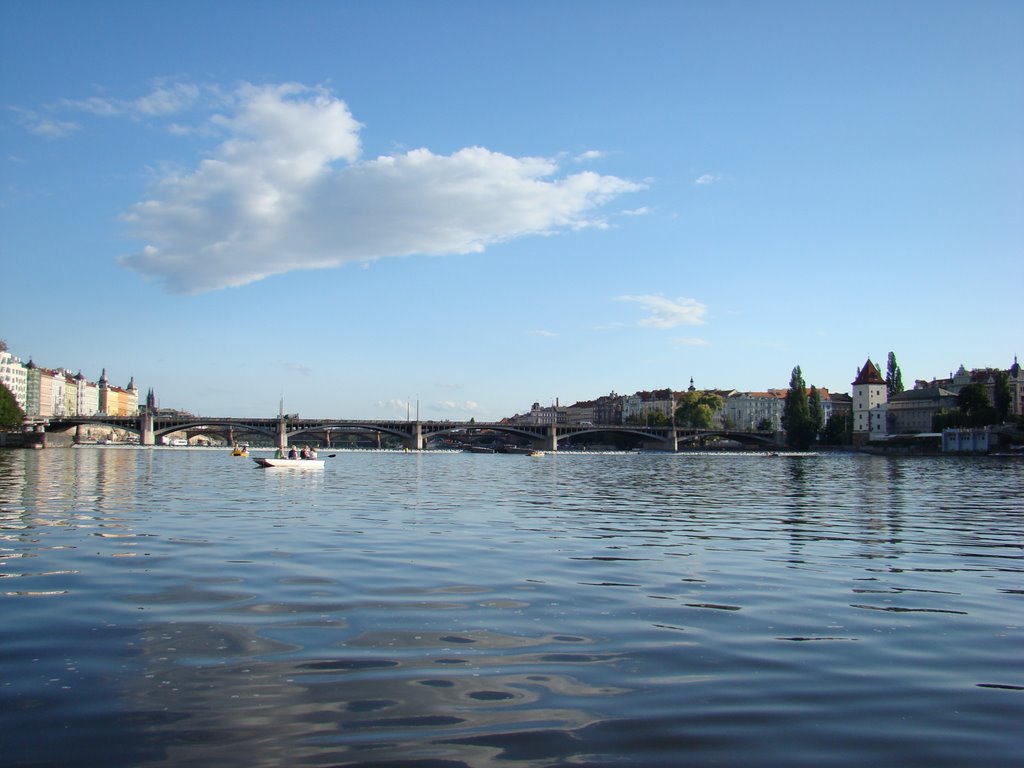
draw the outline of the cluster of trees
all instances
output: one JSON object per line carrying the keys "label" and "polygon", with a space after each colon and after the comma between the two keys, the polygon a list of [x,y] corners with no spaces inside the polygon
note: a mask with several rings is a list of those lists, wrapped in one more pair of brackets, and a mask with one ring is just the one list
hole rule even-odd
{"label": "cluster of trees", "polygon": [[972,383],[963,387],[957,395],[957,409],[940,409],[933,419],[933,428],[936,432],[946,428],[971,428],[1003,423],[1008,420],[1010,412],[1010,398],[1009,377],[1003,370],[996,374],[992,401],[990,402],[986,388],[982,384]]}
{"label": "cluster of trees", "polygon": [[[782,422],[788,446],[800,450],[805,450],[818,440],[827,445],[849,445],[852,441],[852,414],[833,413],[825,423],[821,395],[813,384],[808,391],[799,365],[793,369],[784,407]],[[889,397],[904,390],[901,371],[894,353],[889,352],[885,382]]]}
{"label": "cluster of trees", "polygon": [[24,413],[17,403],[13,393],[0,381],[0,429],[8,430],[21,428],[24,420]]}
{"label": "cluster of trees", "polygon": [[786,433],[787,446],[804,451],[815,441],[825,425],[823,404],[821,396],[816,387],[812,385],[809,394],[799,365],[792,370],[791,377],[783,409],[782,426]]}
{"label": "cluster of trees", "polygon": [[[674,422],[676,426],[708,429],[714,426],[714,413],[722,409],[724,402],[720,396],[711,392],[691,390],[681,394],[675,398],[676,406],[674,417]],[[662,412],[652,411],[642,414],[635,414],[629,418],[629,422],[636,425],[657,426],[669,426],[673,420]]]}

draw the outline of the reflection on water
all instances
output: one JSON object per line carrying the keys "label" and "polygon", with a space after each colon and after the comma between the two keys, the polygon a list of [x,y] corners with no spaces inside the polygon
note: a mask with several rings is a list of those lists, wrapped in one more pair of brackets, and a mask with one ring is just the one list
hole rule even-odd
{"label": "reflection on water", "polygon": [[76,449],[0,452],[0,710],[4,719],[5,762],[14,765],[401,765],[405,766],[696,765],[920,765],[1009,764],[1019,755],[1024,698],[1021,623],[1024,472],[1021,463],[986,459],[892,459],[862,456],[764,457],[717,455],[551,455],[540,461],[511,456],[339,453],[321,474],[264,471],[219,451]]}

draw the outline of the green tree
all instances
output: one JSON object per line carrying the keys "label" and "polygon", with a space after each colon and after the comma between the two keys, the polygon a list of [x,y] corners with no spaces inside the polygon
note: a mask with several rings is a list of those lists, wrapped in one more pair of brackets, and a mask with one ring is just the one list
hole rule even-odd
{"label": "green tree", "polygon": [[852,417],[848,414],[833,413],[829,418],[824,428],[822,435],[822,440],[825,444],[837,446],[847,445],[852,442]]}
{"label": "green tree", "polygon": [[997,423],[1005,423],[1008,419],[1010,411],[1011,397],[1009,385],[1009,377],[1006,371],[999,371],[995,377],[995,381],[993,397],[993,404],[996,414]]}
{"label": "green tree", "polygon": [[24,420],[24,413],[17,403],[16,399],[6,385],[0,382],[0,429],[17,429],[21,427]]}
{"label": "green tree", "polygon": [[820,393],[814,385],[810,386],[809,407],[809,414],[814,437],[816,439],[824,427],[825,422],[823,401]]}
{"label": "green tree", "polygon": [[660,426],[665,426],[669,424],[669,419],[663,412],[656,410],[646,410],[646,411],[635,413],[628,418],[627,423],[636,426],[649,426],[653,427]]}
{"label": "green tree", "polygon": [[814,437],[814,428],[808,400],[807,391],[800,366],[796,366],[792,371],[789,389],[786,395],[782,418],[782,426],[786,433],[786,441],[788,446],[801,450],[807,450]]}
{"label": "green tree", "polygon": [[887,393],[890,398],[893,395],[904,391],[904,387],[900,367],[898,366],[894,352],[890,351],[888,358],[886,379]]}
{"label": "green tree", "polygon": [[973,427],[983,426],[994,423],[996,419],[996,409],[990,404],[988,396],[984,386],[978,383],[972,383],[963,387],[957,395],[957,404],[964,421],[964,426]]}
{"label": "green tree", "polygon": [[936,432],[940,432],[948,428],[959,428],[966,425],[962,413],[957,409],[939,408],[933,416],[932,425],[932,431]]}
{"label": "green tree", "polygon": [[711,392],[692,390],[679,394],[675,414],[676,426],[708,429],[714,426],[713,415],[723,408],[723,399],[718,395]]}

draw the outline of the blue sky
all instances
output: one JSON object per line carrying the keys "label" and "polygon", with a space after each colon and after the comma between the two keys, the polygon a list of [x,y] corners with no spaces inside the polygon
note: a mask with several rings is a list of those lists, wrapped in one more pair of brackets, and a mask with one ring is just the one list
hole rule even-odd
{"label": "blue sky", "polygon": [[1021,290],[1024,274],[1024,2],[875,2],[326,2],[64,2],[0,2],[0,334],[15,354],[48,365],[154,388],[161,405],[209,415],[274,415],[283,396],[286,410],[312,417],[403,417],[418,404],[421,418],[492,420],[543,405],[653,388],[785,388],[796,364],[810,383],[844,393],[868,355],[882,366],[894,350],[906,381],[943,376],[958,367],[1007,366],[1021,354]]}

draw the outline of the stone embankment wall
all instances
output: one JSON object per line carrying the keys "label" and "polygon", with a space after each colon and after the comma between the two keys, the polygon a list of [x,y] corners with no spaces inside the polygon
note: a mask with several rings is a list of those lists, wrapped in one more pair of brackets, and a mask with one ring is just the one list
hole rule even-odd
{"label": "stone embankment wall", "polygon": [[25,434],[21,432],[0,432],[0,448],[22,448],[26,446]]}

